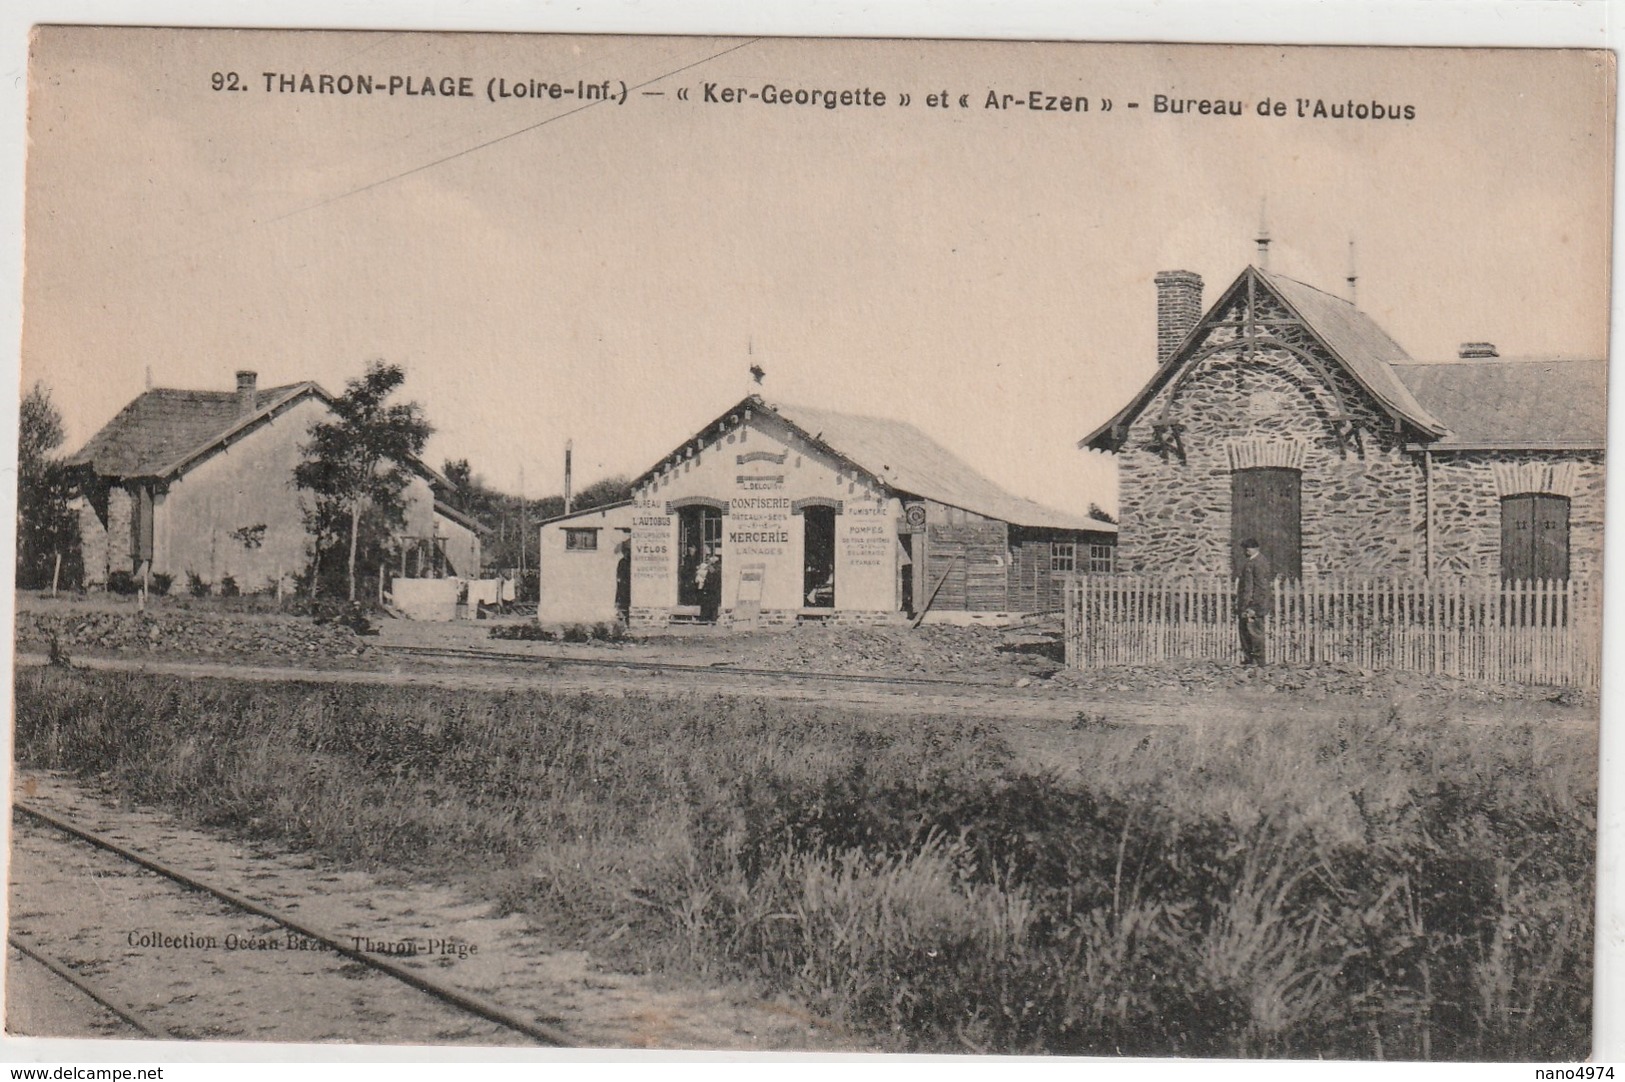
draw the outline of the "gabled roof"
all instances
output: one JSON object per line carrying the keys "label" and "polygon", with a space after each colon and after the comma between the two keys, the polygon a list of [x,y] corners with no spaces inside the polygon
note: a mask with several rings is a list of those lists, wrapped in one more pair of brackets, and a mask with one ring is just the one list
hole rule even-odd
{"label": "gabled roof", "polygon": [[[864,472],[894,492],[919,497],[1015,525],[1028,527],[1116,533],[1117,525],[1059,511],[1007,492],[914,426],[905,422],[789,404],[769,404],[756,394],[746,398],[705,431],[731,416],[742,416],[747,408],[778,419],[810,442]],[[633,483],[637,488],[657,472],[651,469]]]}
{"label": "gabled roof", "polygon": [[[143,478],[166,479],[176,476],[219,447],[282,412],[309,395],[331,405],[335,399],[316,382],[304,382],[259,390],[254,412],[242,415],[236,391],[204,391],[156,388],[137,396],[66,462],[71,466],[87,467],[102,478]],[[450,480],[415,457],[408,464],[433,484],[450,489]]]}
{"label": "gabled roof", "polygon": [[1291,278],[1253,268],[1261,279],[1270,284],[1285,303],[1295,311],[1364,388],[1389,410],[1425,431],[1440,435],[1446,428],[1416,398],[1395,373],[1393,365],[1411,363],[1411,357],[1373,319],[1347,300]]}
{"label": "gabled roof", "polygon": [[1533,360],[1495,359],[1395,366],[1396,375],[1449,429],[1448,435],[1429,446],[1437,449],[1600,449],[1605,446],[1607,363],[1603,360]]}
{"label": "gabled roof", "polygon": [[1395,366],[1413,363],[1408,353],[1372,319],[1349,301],[1292,278],[1249,266],[1234,280],[1148,382],[1122,410],[1078,443],[1082,448],[1107,446],[1111,430],[1134,419],[1160,388],[1179,371],[1203,337],[1201,331],[1246,288],[1249,279],[1273,293],[1278,300],[1299,319],[1325,349],[1375,401],[1397,419],[1403,420],[1424,436],[1441,437],[1447,429],[1416,397],[1395,372]]}
{"label": "gabled roof", "polygon": [[331,401],[317,384],[306,382],[258,391],[256,411],[242,415],[236,391],[201,391],[164,388],[148,390],[134,399],[67,461],[70,465],[90,466],[101,477],[166,477],[179,472],[195,458],[233,434],[281,410],[310,393]]}
{"label": "gabled roof", "polygon": [[464,512],[439,499],[435,499],[433,503],[433,510],[435,514],[444,517],[457,524],[479,535],[488,535],[492,533],[491,529]]}

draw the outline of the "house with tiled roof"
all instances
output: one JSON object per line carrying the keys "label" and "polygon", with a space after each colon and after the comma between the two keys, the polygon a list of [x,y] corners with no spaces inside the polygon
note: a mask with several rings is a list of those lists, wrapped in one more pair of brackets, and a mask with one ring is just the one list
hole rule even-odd
{"label": "house with tiled roof", "polygon": [[[217,588],[228,576],[244,594],[267,590],[304,572],[311,559],[311,541],[305,518],[310,495],[299,490],[293,479],[312,425],[332,418],[332,396],[314,381],[260,389],[254,371],[239,371],[234,391],[153,388],[136,397],[68,460],[77,477],[81,545],[87,585],[104,584],[114,572],[166,574],[182,584],[188,575]],[[425,464],[414,459],[406,495],[406,523],[398,545],[417,559],[403,573],[479,574],[480,546],[478,526],[441,501],[450,483]]]}
{"label": "house with tiled roof", "polygon": [[1186,270],[1157,274],[1158,365],[1147,384],[1079,446],[1115,455],[1120,483],[1118,566],[1125,571],[1227,575],[1239,567],[1239,541],[1255,537],[1278,574],[1459,575],[1517,581],[1551,581],[1600,572],[1602,559],[1606,360],[1504,358],[1493,343],[1467,342],[1456,357],[1437,363],[1418,363],[1355,302],[1352,276],[1347,295],[1337,295],[1258,266],[1248,266],[1204,312],[1202,278]]}
{"label": "house with tiled roof", "polygon": [[[541,549],[542,611],[613,619],[617,596],[634,624],[647,626],[692,619],[739,624],[884,623],[916,618],[996,621],[1019,614],[1060,609],[1066,576],[1079,569],[1110,567],[1115,526],[1110,522],[1064,512],[1009,493],[917,427],[902,421],[781,403],[750,395],[710,421],[634,481],[631,504],[572,515],[543,525]],[[626,584],[616,589],[617,567]]]}

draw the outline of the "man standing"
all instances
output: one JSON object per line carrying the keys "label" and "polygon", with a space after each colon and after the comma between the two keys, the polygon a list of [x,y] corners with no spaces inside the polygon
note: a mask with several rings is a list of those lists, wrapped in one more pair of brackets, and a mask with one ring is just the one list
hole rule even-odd
{"label": "man standing", "polygon": [[1273,606],[1273,582],[1268,560],[1262,555],[1258,541],[1248,537],[1241,542],[1243,555],[1236,601],[1236,611],[1244,665],[1263,665],[1265,661],[1265,616]]}

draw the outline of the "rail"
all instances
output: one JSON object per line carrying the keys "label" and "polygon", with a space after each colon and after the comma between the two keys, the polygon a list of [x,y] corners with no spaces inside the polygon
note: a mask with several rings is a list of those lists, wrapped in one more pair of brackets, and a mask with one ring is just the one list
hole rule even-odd
{"label": "rail", "polygon": [[[134,849],[23,800],[14,800],[12,810],[189,888],[201,891],[237,909],[269,920],[311,941],[321,943],[338,954],[380,972],[449,1005],[552,1047],[571,1047],[574,1043],[562,1030],[525,1019],[483,997],[449,985],[384,958],[355,948],[336,936]],[[122,1011],[99,999],[122,1017]],[[146,1028],[126,1017],[139,1028]]]}

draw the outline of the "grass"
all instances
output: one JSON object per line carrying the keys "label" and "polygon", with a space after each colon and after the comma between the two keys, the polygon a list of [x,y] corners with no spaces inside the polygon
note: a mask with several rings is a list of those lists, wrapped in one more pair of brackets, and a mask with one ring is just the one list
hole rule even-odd
{"label": "grass", "polygon": [[96,776],[125,799],[161,804],[198,823],[280,840],[343,860],[455,877],[540,920],[552,933],[640,968],[758,982],[899,1050],[1568,1061],[1588,1054],[1596,795],[1595,737],[1548,728],[1418,725],[1392,710],[1328,722],[1251,724],[1190,730],[1088,721],[1069,730],[1079,763],[1065,774],[1022,770],[997,727],[960,720],[872,718],[830,708],[723,699],[484,692],[258,683],[36,670],[18,674],[16,746],[20,764]]}

